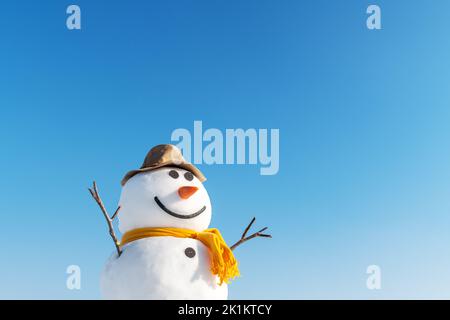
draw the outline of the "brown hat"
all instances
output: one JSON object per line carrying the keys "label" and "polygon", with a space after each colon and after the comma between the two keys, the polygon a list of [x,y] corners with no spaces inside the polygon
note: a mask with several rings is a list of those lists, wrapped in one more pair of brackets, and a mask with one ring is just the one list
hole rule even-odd
{"label": "brown hat", "polygon": [[136,174],[153,170],[163,167],[176,167],[181,168],[187,170],[191,172],[203,183],[206,179],[199,169],[184,159],[180,150],[176,146],[169,144],[162,144],[154,147],[149,151],[140,169],[133,170],[128,172],[124,177],[121,182],[122,186],[132,177]]}

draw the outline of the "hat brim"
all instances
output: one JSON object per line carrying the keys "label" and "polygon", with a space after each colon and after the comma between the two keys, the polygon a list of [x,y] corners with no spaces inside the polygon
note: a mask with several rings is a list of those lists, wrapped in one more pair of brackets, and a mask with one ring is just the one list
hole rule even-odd
{"label": "hat brim", "polygon": [[180,163],[168,162],[166,163],[156,164],[153,166],[148,167],[129,171],[124,177],[121,182],[121,185],[124,186],[127,181],[131,178],[137,174],[146,172],[158,169],[164,167],[174,167],[183,169],[187,170],[191,172],[202,182],[206,181],[206,177],[204,176],[200,170],[190,163]]}

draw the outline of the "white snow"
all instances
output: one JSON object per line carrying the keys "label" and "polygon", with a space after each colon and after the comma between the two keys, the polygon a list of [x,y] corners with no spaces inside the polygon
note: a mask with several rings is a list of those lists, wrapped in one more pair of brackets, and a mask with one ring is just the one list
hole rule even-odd
{"label": "white snow", "polygon": [[[198,299],[227,299],[228,291],[226,284],[218,285],[218,278],[210,273],[210,259],[206,247],[199,241],[192,239],[183,239],[171,237],[153,237],[135,241],[125,246],[122,255],[117,260],[117,254],[113,254],[108,261],[101,276],[101,291],[104,299],[169,299],[173,300]],[[191,259],[185,255],[185,250],[189,247],[193,248],[197,254]]]}

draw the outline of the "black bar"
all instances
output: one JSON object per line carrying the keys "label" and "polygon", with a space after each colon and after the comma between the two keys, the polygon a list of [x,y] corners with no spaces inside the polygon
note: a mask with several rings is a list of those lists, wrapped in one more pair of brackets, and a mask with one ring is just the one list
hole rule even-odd
{"label": "black bar", "polygon": [[125,301],[61,300],[56,301],[44,300],[40,301],[32,300],[26,300],[18,301],[9,300],[0,302],[3,315],[13,311],[16,317],[28,313],[34,317],[38,315],[57,315],[59,319],[63,319],[67,316],[78,317],[83,320],[94,313],[101,315],[102,320],[108,317],[116,319],[124,319],[128,320],[137,317],[141,319],[237,319],[314,319],[325,316],[329,319],[337,317],[364,319],[375,317],[386,319],[392,316],[392,312],[396,311],[404,318],[408,316],[423,317],[427,319],[436,312],[447,314],[450,307],[450,301],[414,300],[404,300],[400,301],[388,300],[369,301],[331,300],[322,301],[314,300],[242,300],[236,301],[232,300],[226,301]]}

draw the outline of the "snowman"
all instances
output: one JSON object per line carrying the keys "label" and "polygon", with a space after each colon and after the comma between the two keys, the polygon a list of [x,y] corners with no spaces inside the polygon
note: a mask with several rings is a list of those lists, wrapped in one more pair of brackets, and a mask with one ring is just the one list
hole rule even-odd
{"label": "snowman", "polygon": [[[96,183],[89,191],[99,206],[108,224],[110,234],[116,247],[116,252],[111,255],[102,272],[100,282],[101,292],[104,299],[166,299],[176,300],[197,299],[228,299],[228,282],[239,275],[237,264],[233,251],[237,246],[255,237],[271,237],[263,233],[267,227],[247,237],[247,233],[256,218],[253,218],[239,241],[229,248],[217,229],[208,229],[211,219],[212,210],[210,198],[203,184],[206,179],[199,169],[190,163],[186,162],[178,148],[172,145],[157,145],[149,151],[141,168],[127,173],[122,181],[122,190],[118,208],[112,216],[108,214],[98,193]],[[119,242],[113,227],[113,221],[117,216],[119,229],[122,234],[122,238]]]}

